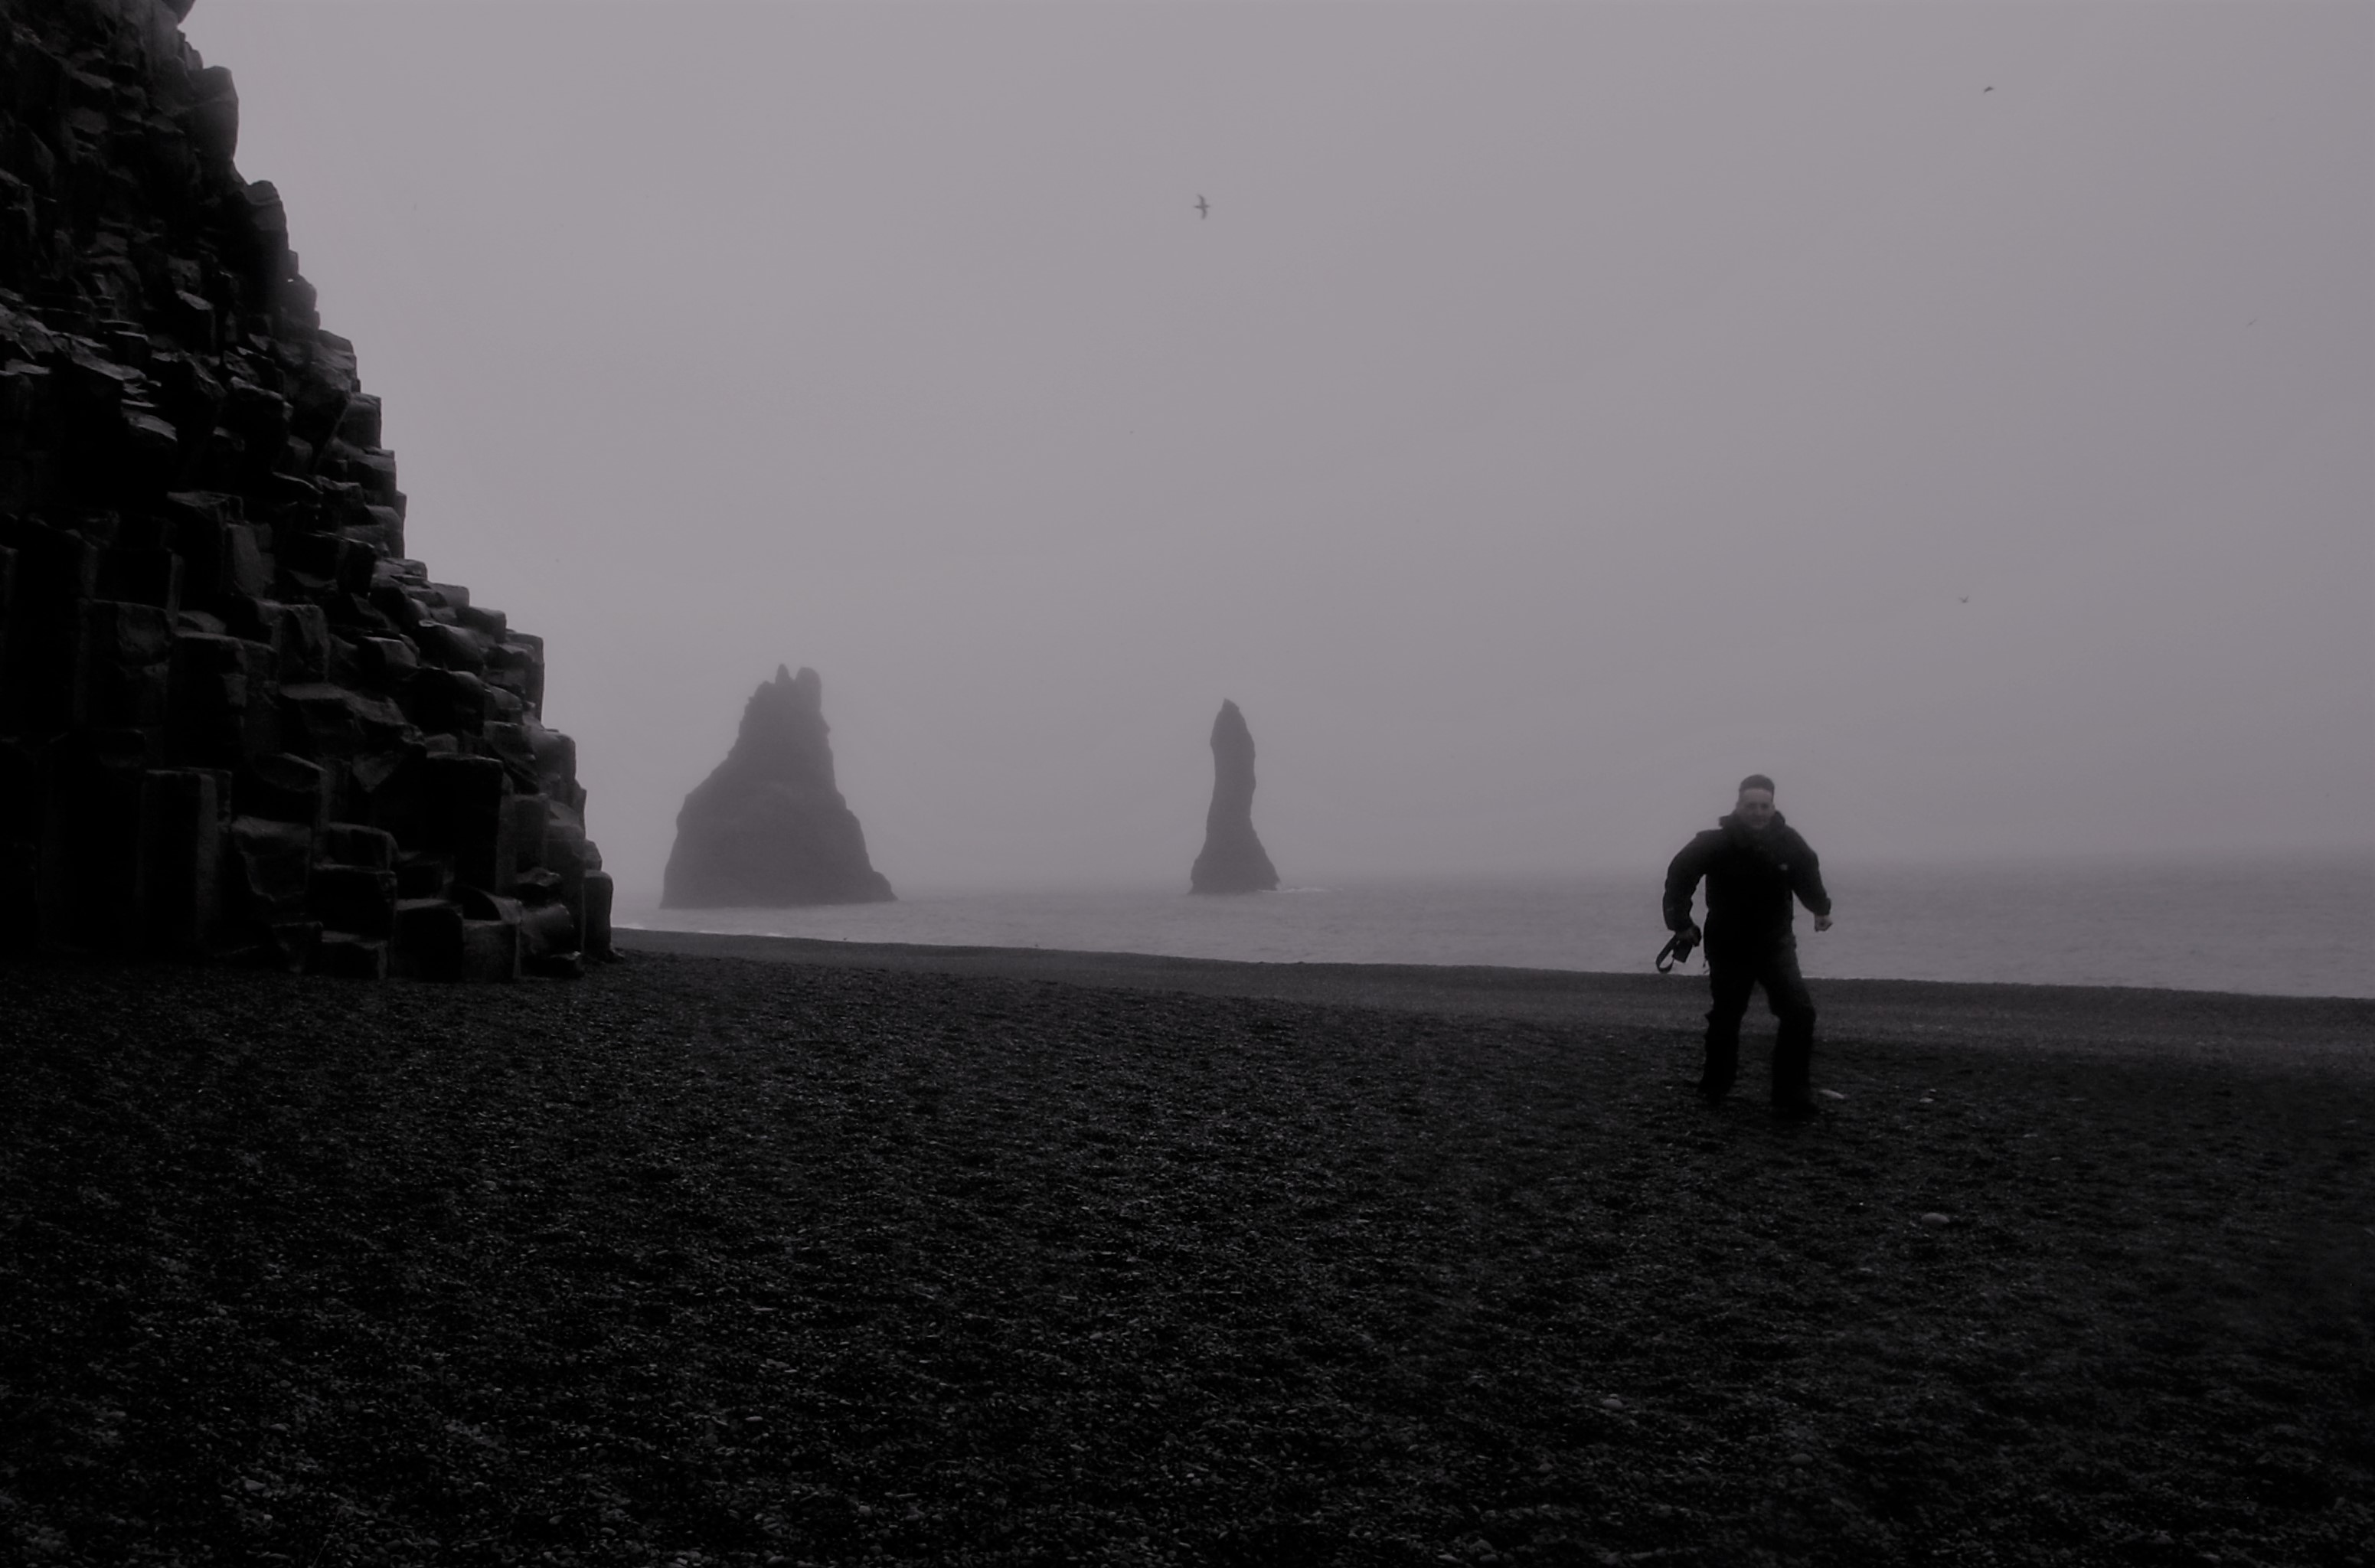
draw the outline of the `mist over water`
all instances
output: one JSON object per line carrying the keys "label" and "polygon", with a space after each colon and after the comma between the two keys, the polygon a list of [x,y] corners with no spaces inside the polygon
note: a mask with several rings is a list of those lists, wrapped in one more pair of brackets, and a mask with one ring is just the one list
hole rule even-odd
{"label": "mist over water", "polygon": [[242,171],[278,183],[327,327],[353,338],[400,464],[413,553],[549,645],[548,720],[575,737],[589,821],[628,905],[656,896],[679,805],[726,753],[744,698],[781,663],[820,671],[841,782],[880,869],[901,892],[1183,878],[1201,836],[1215,706],[1238,701],[1259,748],[1256,827],[1290,884],[1324,867],[1493,883],[1660,859],[1759,770],[1834,863],[2369,849],[2375,761],[2375,8],[2357,5],[1894,4],[646,4],[203,0],[190,34],[240,85]]}
{"label": "mist over water", "polygon": [[[2182,863],[2096,862],[1949,867],[1826,866],[1839,924],[1818,936],[1802,911],[1798,923],[1801,959],[1808,976],[2165,987],[2284,995],[2375,996],[2375,857]],[[1660,876],[1651,874],[1498,881],[1351,880],[1230,898],[1190,897],[1183,887],[908,892],[899,903],[768,911],[630,910],[627,925],[887,943],[1139,952],[1250,961],[1483,965],[1625,973],[1648,970],[1662,939]]]}

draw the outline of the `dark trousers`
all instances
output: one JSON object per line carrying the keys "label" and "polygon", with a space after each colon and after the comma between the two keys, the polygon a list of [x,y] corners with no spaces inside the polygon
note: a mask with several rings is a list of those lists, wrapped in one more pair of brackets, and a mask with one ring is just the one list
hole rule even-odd
{"label": "dark trousers", "polygon": [[1720,954],[1711,943],[1708,957],[1713,1006],[1708,1012],[1705,1067],[1698,1091],[1709,1098],[1719,1098],[1730,1091],[1737,1075],[1740,1030],[1754,990],[1762,985],[1770,1009],[1778,1021],[1772,1067],[1772,1097],[1776,1103],[1795,1103],[1807,1098],[1816,1012],[1800,969],[1793,937]]}

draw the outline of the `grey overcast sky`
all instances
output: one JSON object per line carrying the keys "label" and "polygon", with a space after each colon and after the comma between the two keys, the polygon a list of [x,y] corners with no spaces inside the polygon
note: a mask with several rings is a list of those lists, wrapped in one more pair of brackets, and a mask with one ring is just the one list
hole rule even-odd
{"label": "grey overcast sky", "polygon": [[1835,861],[2375,848],[2375,6],[2359,4],[1025,4],[200,0],[186,30],[240,85],[242,172],[278,183],[327,325],[355,339],[411,500],[411,552],[549,643],[548,721],[577,737],[590,819],[630,907],[654,901],[679,800],[725,754],[747,694],[782,662],[821,672],[844,787],[894,887],[1178,881],[1200,845],[1213,713],[1234,697],[1260,749],[1257,823],[1289,882],[1356,875],[1555,873],[1658,863],[1759,769]]}

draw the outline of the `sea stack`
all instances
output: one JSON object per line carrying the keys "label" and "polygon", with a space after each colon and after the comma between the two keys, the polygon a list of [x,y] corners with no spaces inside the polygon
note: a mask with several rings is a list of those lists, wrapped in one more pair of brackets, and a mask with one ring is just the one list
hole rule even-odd
{"label": "sea stack", "polygon": [[737,739],[727,759],[685,799],[664,878],[664,908],[774,907],[891,901],[894,896],[886,879],[870,867],[859,822],[837,790],[818,674],[805,666],[795,676],[780,665],[774,680],[761,684],[747,703]]}
{"label": "sea stack", "polygon": [[1227,894],[1275,890],[1279,878],[1255,831],[1250,814],[1256,784],[1254,767],[1255,749],[1248,726],[1235,701],[1224,700],[1212,729],[1211,744],[1214,759],[1214,789],[1208,815],[1206,842],[1191,870],[1191,891],[1198,893]]}

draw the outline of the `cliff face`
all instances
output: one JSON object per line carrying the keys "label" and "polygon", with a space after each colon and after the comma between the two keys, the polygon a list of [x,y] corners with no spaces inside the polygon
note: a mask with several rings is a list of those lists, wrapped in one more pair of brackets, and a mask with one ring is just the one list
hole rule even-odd
{"label": "cliff face", "polygon": [[890,901],[892,887],[870,867],[860,825],[837,789],[817,673],[805,667],[795,677],[780,666],[774,681],[761,684],[747,704],[736,742],[726,760],[688,796],[678,818],[678,832],[665,875],[663,907],[768,907]]}
{"label": "cliff face", "polygon": [[1244,717],[1233,701],[1224,701],[1212,730],[1211,744],[1214,759],[1215,783],[1208,817],[1206,842],[1191,870],[1191,890],[1199,893],[1236,893],[1275,890],[1280,878],[1253,828],[1250,808],[1255,789],[1254,744]]}
{"label": "cliff face", "polygon": [[233,168],[239,106],[227,71],[206,67],[178,30],[188,0],[9,0],[0,7],[0,946],[75,946],[130,954],[239,956],[345,973],[510,978],[525,964],[564,973],[609,949],[609,882],[585,833],[572,742],[542,726],[543,645],[404,554],[407,503],[349,341],[322,329],[277,192]]}

